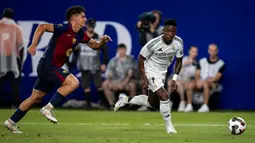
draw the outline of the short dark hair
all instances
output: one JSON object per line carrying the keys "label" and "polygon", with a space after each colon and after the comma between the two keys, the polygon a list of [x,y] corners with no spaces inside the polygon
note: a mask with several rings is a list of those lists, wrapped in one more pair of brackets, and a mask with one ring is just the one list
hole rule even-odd
{"label": "short dark hair", "polygon": [[13,19],[14,13],[13,9],[9,8],[5,8],[3,11],[2,16],[4,17]]}
{"label": "short dark hair", "polygon": [[198,47],[194,45],[193,45],[191,46],[190,46],[188,50],[192,50],[190,49],[194,48],[198,49]]}
{"label": "short dark hair", "polygon": [[170,19],[166,19],[164,22],[164,26],[176,26],[177,27],[176,21],[174,19],[168,18]]}
{"label": "short dark hair", "polygon": [[88,26],[95,27],[96,25],[96,19],[92,18],[89,18],[87,22],[88,24]]}
{"label": "short dark hair", "polygon": [[119,44],[117,49],[124,48],[126,49],[126,45],[122,43],[120,44]]}
{"label": "short dark hair", "polygon": [[69,8],[68,9],[66,13],[66,17],[67,21],[70,21],[72,15],[79,14],[82,12],[86,13],[85,12],[85,8],[81,6],[73,6]]}

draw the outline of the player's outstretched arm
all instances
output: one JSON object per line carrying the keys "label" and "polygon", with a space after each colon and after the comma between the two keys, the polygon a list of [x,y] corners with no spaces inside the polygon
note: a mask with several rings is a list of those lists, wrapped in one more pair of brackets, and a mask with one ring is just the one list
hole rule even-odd
{"label": "player's outstretched arm", "polygon": [[54,32],[54,28],[53,24],[40,24],[37,28],[35,32],[33,37],[32,44],[29,46],[28,51],[31,55],[35,55],[36,50],[36,46],[37,46],[39,40],[45,31],[50,32]]}
{"label": "player's outstretched arm", "polygon": [[101,39],[101,41],[97,42],[96,40],[92,39],[91,38],[89,42],[88,43],[88,47],[89,45],[92,49],[97,50],[104,46],[107,42],[112,41],[112,40],[108,35],[104,35]]}

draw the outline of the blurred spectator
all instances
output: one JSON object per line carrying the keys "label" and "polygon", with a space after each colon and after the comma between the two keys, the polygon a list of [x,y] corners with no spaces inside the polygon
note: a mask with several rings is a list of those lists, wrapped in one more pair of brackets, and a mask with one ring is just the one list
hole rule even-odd
{"label": "blurred spectator", "polygon": [[160,11],[155,10],[150,12],[145,12],[139,16],[139,21],[138,21],[136,26],[139,32],[140,42],[142,48],[149,40],[150,40],[162,34],[162,28],[164,27],[160,27],[160,25],[162,14]]}
{"label": "blurred spectator", "polygon": [[[11,8],[7,8],[3,10],[3,17],[0,21],[0,87],[3,88],[5,84],[9,82],[11,86],[11,90],[10,90],[12,97],[12,105],[16,108],[19,104],[19,79],[21,74],[21,70],[23,62],[24,51],[23,38],[22,31],[19,25],[18,26],[14,20],[13,21],[14,12]],[[3,93],[3,89],[1,89],[2,94]]]}
{"label": "blurred spectator", "polygon": [[128,55],[126,55],[126,46],[123,44],[119,44],[117,50],[117,56],[111,59],[107,67],[106,74],[107,79],[103,82],[103,88],[104,92],[109,104],[110,104],[111,108],[114,106],[115,100],[114,92],[119,91],[125,91],[130,93],[128,94],[133,96],[136,95],[136,82],[133,77],[134,77],[134,75],[136,64],[134,58]]}
{"label": "blurred spectator", "polygon": [[[97,89],[97,93],[98,93],[101,104],[104,104],[101,102],[105,101],[103,91],[101,87],[102,85],[102,81],[101,72],[105,72],[106,68],[106,64],[108,63],[108,53],[107,49],[108,49],[106,46],[101,48],[101,51],[97,51],[92,49],[85,44],[80,43],[77,47],[78,48],[80,52],[76,52],[78,53],[78,59],[77,64],[78,68],[81,72],[82,76],[81,77],[81,84],[84,90],[84,92],[85,98],[87,102],[87,108],[91,108],[91,98],[90,100],[91,93],[91,81],[93,80],[94,83]],[[99,35],[93,31],[96,25],[96,20],[91,18],[92,19],[88,19],[87,30],[87,35],[92,38],[96,40],[99,40]],[[101,65],[100,63],[100,52],[104,53],[103,54],[103,61]]]}
{"label": "blurred spectator", "polygon": [[[181,72],[179,73],[178,80],[176,81],[178,86],[177,91],[180,97],[180,101],[178,109],[179,113],[180,112],[184,111],[185,107],[185,97],[184,97],[186,89],[187,89],[187,85],[191,83],[195,84],[195,74],[198,63],[196,59],[196,58],[198,54],[198,48],[194,46],[191,46],[189,50],[189,56],[187,56],[183,57],[183,61],[182,68]],[[171,94],[171,86],[172,76],[168,81],[168,92],[170,96]]]}
{"label": "blurred spectator", "polygon": [[187,99],[188,103],[185,109],[185,112],[189,112],[193,111],[192,102],[192,97],[194,89],[203,89],[204,103],[197,112],[209,112],[208,101],[209,103],[209,98],[211,91],[218,87],[220,79],[222,78],[222,74],[224,70],[225,66],[224,61],[218,57],[218,48],[216,44],[210,44],[208,49],[209,57],[200,59],[197,69],[196,76],[196,83],[190,83],[187,88]]}

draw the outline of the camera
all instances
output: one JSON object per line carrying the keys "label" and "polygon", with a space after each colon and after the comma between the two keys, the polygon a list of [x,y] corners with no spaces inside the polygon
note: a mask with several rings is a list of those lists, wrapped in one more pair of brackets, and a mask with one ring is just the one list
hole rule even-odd
{"label": "camera", "polygon": [[140,32],[149,32],[150,26],[150,24],[154,23],[156,19],[155,14],[154,16],[153,12],[145,12],[139,16],[139,20],[141,21],[141,26],[139,27],[138,28]]}

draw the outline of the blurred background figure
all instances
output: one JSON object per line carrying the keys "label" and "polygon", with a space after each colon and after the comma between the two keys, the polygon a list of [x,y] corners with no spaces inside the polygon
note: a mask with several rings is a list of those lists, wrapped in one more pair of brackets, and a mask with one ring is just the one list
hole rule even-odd
{"label": "blurred background figure", "polygon": [[0,21],[0,88],[1,94],[3,93],[6,82],[10,84],[10,90],[12,98],[12,106],[17,107],[18,107],[20,101],[19,98],[19,83],[21,74],[21,70],[23,62],[24,50],[23,40],[23,36],[21,28],[16,23],[13,18],[14,16],[14,12],[11,8],[7,8],[3,10],[2,17],[3,17]]}
{"label": "blurred background figure", "polygon": [[203,91],[204,103],[199,109],[198,112],[209,112],[210,110],[208,105],[209,99],[210,94],[211,96],[213,90],[219,87],[220,80],[222,77],[222,72],[223,74],[225,68],[225,64],[223,60],[218,57],[218,51],[219,53],[218,46],[215,44],[210,44],[208,49],[209,57],[205,57],[199,60],[199,63],[197,69],[195,78],[196,82],[195,83],[193,82],[188,85],[187,90],[187,99],[188,103],[184,111],[187,112],[191,112],[193,111],[192,100],[193,91],[196,89],[201,90]]}
{"label": "blurred background figure", "polygon": [[[198,48],[195,46],[191,46],[188,51],[189,55],[188,56],[184,56],[183,59],[182,69],[180,73],[179,74],[177,82],[176,80],[178,87],[177,91],[180,98],[180,102],[177,111],[181,112],[184,111],[186,105],[185,102],[185,92],[187,88],[187,85],[193,83],[194,85],[195,81],[195,74],[198,62],[197,62]],[[171,85],[172,77],[170,77],[168,81],[168,92],[171,97],[172,92],[171,87]]]}
{"label": "blurred background figure", "polygon": [[122,44],[119,44],[117,50],[117,56],[112,58],[109,63],[107,67],[106,74],[107,79],[103,82],[103,89],[106,97],[111,108],[113,109],[115,102],[115,92],[125,92],[132,96],[136,95],[136,86],[137,82],[134,78],[134,73],[136,68],[136,64],[135,60],[132,56],[126,55],[126,45]]}
{"label": "blurred background figure", "polygon": [[[76,52],[78,53],[78,57],[77,66],[79,70],[80,70],[82,75],[81,78],[81,83],[82,87],[84,90],[85,99],[87,102],[87,106],[86,108],[90,109],[91,107],[91,81],[93,81],[97,89],[97,95],[99,96],[100,104],[103,105],[105,104],[105,99],[102,88],[102,81],[101,72],[105,72],[107,63],[109,59],[108,55],[108,51],[106,45],[99,50],[97,51],[92,49],[85,44],[80,43],[77,47],[80,52]],[[89,18],[87,22],[87,35],[92,38],[96,40],[99,40],[99,36],[94,30],[94,29],[96,25],[96,20],[92,18]],[[102,60],[102,64],[100,61],[100,53],[102,53],[103,57]]]}
{"label": "blurred background figure", "polygon": [[161,12],[157,10],[152,10],[154,11],[146,12],[145,12],[139,16],[139,21],[138,21],[136,26],[139,33],[139,40],[142,48],[149,40],[150,40],[162,34],[162,30],[163,28],[160,24],[162,18],[162,14]]}

